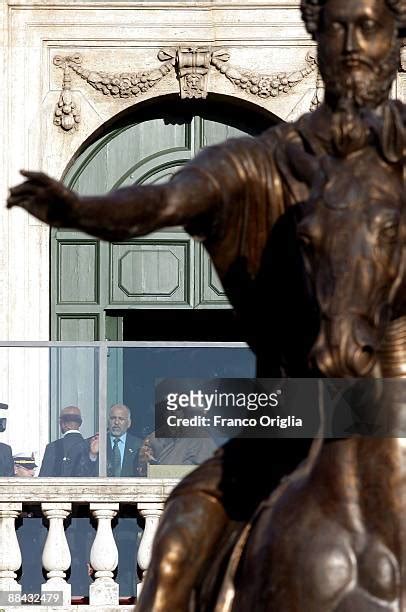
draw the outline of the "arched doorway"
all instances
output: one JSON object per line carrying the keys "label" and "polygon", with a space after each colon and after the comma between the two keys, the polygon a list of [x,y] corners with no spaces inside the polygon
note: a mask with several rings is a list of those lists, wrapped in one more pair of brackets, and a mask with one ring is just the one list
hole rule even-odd
{"label": "arched doorway", "polygon": [[[121,243],[105,243],[78,232],[59,230],[51,232],[51,338],[57,340],[140,340],[149,339],[172,340],[239,340],[238,333],[233,327],[228,304],[217,276],[202,245],[194,242],[181,228],[173,228]],[[77,154],[64,175],[64,183],[81,194],[99,194],[136,183],[157,183],[166,180],[202,148],[236,136],[258,134],[278,120],[258,107],[230,99],[214,96],[206,101],[184,101],[174,97],[166,97],[145,105],[139,105],[132,111],[103,127]],[[181,324],[175,313],[182,309]]]}

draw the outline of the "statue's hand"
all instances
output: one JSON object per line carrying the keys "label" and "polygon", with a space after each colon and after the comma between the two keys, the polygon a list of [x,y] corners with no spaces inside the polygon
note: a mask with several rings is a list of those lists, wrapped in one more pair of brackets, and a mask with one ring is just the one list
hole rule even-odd
{"label": "statue's hand", "polygon": [[60,182],[51,178],[42,172],[21,171],[21,173],[27,180],[19,185],[10,189],[10,193],[7,203],[7,207],[20,206],[42,221],[55,226],[67,226],[73,210],[78,200],[78,196],[73,192],[68,189]]}

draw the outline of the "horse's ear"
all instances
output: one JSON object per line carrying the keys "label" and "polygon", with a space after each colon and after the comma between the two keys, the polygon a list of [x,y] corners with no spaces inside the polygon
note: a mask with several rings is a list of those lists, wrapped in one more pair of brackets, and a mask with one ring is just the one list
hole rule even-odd
{"label": "horse's ear", "polygon": [[291,142],[287,146],[287,158],[294,175],[297,179],[306,183],[310,188],[313,184],[317,173],[320,170],[318,162],[316,157],[306,152],[300,144]]}

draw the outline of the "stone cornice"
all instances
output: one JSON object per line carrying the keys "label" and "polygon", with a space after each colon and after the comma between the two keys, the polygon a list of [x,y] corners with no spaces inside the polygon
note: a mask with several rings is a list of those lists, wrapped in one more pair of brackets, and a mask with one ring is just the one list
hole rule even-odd
{"label": "stone cornice", "polygon": [[121,478],[94,478],[0,478],[0,503],[8,503],[18,502],[34,504],[45,502],[64,502],[68,501],[74,503],[103,502],[120,502],[125,503],[148,502],[164,502],[179,479]]}
{"label": "stone cornice", "polygon": [[89,8],[96,9],[105,8],[109,9],[122,8],[134,9],[139,8],[165,9],[169,8],[190,10],[194,8],[198,9],[219,10],[231,9],[245,9],[249,10],[257,8],[273,10],[274,9],[293,9],[299,12],[299,4],[298,0],[286,0],[282,2],[273,0],[218,0],[215,2],[204,0],[190,0],[187,2],[180,0],[144,0],[124,1],[120,0],[116,2],[113,0],[109,2],[105,0],[70,0],[68,3],[63,0],[8,0],[7,5],[11,7],[28,8],[39,8],[48,9],[54,7],[60,7],[66,9]]}

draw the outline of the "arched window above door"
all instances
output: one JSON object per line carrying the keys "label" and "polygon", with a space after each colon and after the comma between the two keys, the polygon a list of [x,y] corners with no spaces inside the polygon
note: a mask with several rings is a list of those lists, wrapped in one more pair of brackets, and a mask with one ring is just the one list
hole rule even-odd
{"label": "arched window above door", "polygon": [[[52,231],[51,239],[51,338],[58,340],[79,340],[118,339],[122,337],[118,331],[119,319],[135,309],[156,311],[162,309],[225,309],[229,307],[218,278],[204,249],[180,228],[172,228],[121,243],[105,243],[82,233],[63,230]],[[104,126],[77,154],[64,175],[65,184],[82,194],[99,194],[136,183],[141,184],[165,182],[202,148],[241,135],[257,135],[278,120],[261,108],[221,97],[207,100],[189,101],[166,97],[147,105],[134,107],[133,111]]]}

